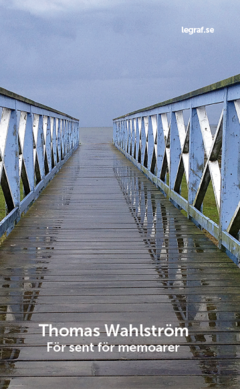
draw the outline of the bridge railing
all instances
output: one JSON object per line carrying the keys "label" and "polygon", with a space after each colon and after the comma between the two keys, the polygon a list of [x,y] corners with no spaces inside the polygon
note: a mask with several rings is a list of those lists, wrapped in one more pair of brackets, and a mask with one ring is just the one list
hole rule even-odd
{"label": "bridge railing", "polygon": [[73,152],[79,146],[79,121],[68,115],[8,91],[0,87],[0,186],[0,205],[1,211],[0,236],[12,229],[14,225],[20,218],[22,213],[26,212],[31,203],[38,197],[41,191],[59,170]]}
{"label": "bridge railing", "polygon": [[[233,260],[240,259],[240,244],[239,240],[240,218],[240,74],[233,77],[189,93],[185,95],[139,110],[114,119],[113,124],[113,141],[116,147],[120,150],[162,190],[177,207],[187,212],[187,217],[206,230],[217,239],[221,248],[225,248]],[[215,222],[204,214],[203,201],[211,182],[213,190],[219,222]],[[212,126],[209,112],[215,117],[220,106],[217,126]],[[185,185],[186,195],[182,194]]]}

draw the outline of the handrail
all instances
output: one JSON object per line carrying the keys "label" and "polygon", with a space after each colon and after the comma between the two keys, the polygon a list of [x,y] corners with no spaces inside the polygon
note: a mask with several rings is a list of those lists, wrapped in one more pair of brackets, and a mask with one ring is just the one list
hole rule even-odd
{"label": "handrail", "polygon": [[78,119],[9,91],[0,87],[0,180],[2,192],[0,196],[0,201],[5,200],[7,215],[0,221],[0,237],[6,232],[9,233],[19,220],[21,216],[37,198],[42,190],[48,183],[72,154],[79,144],[79,123]]}
{"label": "handrail", "polygon": [[77,121],[79,120],[62,112],[57,110],[50,107],[34,101],[30,99],[0,87],[0,95],[12,98],[13,99],[17,102],[23,102],[32,106],[41,108],[49,111],[55,113],[59,114],[73,120]]}
{"label": "handrail", "polygon": [[121,116],[114,119],[112,120],[117,120],[138,113],[145,111],[149,111],[156,108],[165,106],[173,103],[182,101],[188,99],[192,97],[198,96],[209,92],[218,90],[223,88],[226,87],[240,83],[240,74],[236,75],[228,78],[209,85],[201,88],[173,98],[141,109],[132,112]]}
{"label": "handrail", "polygon": [[[240,74],[230,78],[156,105],[141,109],[114,119],[113,124],[113,141],[116,147],[155,183],[170,200],[179,208],[187,211],[187,217],[200,227],[205,229],[218,240],[219,244],[232,258],[236,263],[240,258],[240,244],[239,240],[240,220]],[[219,220],[218,224],[203,214],[203,201],[210,183],[212,183]],[[214,132],[209,120],[208,111],[214,104],[220,104],[222,107],[217,126]],[[187,199],[181,195],[184,175],[187,183]]]}

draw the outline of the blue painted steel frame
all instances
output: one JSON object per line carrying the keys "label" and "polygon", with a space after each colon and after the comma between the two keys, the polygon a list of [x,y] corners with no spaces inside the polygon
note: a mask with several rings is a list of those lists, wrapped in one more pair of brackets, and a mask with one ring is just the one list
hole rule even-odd
{"label": "blue painted steel frame", "polygon": [[[0,223],[0,237],[6,232],[9,233],[20,218],[22,214],[26,212],[30,205],[35,201],[39,194],[48,183],[72,154],[79,147],[79,121],[73,117],[50,108],[13,93],[0,88],[0,108],[1,112],[0,131],[0,179],[8,210],[8,214]],[[24,189],[26,196],[20,201],[20,179],[22,178]]]}
{"label": "blue painted steel frame", "polygon": [[[239,240],[240,220],[240,74],[235,82],[226,80],[202,89],[204,93],[192,92],[192,98],[187,95],[174,99],[172,103],[168,101],[155,106],[146,108],[114,119],[113,124],[113,141],[116,147],[159,187],[170,199],[175,205],[185,210],[189,218],[206,230],[218,240],[220,248],[225,249],[235,261],[240,261],[240,244]],[[203,199],[211,179],[215,195],[219,216],[219,226],[202,213]],[[223,108],[215,137],[212,137],[205,107],[218,103],[223,103]],[[188,189],[188,201],[181,196],[181,181],[185,172]],[[182,116],[184,110],[189,110],[189,125],[184,127]],[[210,139],[213,144],[208,144]],[[156,131],[157,136],[153,138]]]}

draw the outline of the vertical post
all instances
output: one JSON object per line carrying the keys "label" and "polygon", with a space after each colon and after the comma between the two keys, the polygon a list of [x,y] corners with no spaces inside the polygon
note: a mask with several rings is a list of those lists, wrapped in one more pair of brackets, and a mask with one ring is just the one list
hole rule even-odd
{"label": "vertical post", "polygon": [[228,101],[226,96],[224,110],[225,108],[225,117],[223,123],[222,155],[221,178],[221,186],[220,217],[221,229],[226,232],[234,215],[239,206],[240,198],[240,191],[239,187],[240,177],[240,168],[239,164],[240,154],[240,124],[234,101]]}
{"label": "vertical post", "polygon": [[181,152],[181,148],[179,138],[177,121],[175,112],[171,112],[171,119],[170,140],[170,174],[169,181],[170,193],[173,189],[174,191],[174,186],[178,169],[180,158]]}
{"label": "vertical post", "polygon": [[153,132],[152,121],[152,117],[150,116],[148,116],[148,159],[147,166],[149,171],[150,171],[152,162],[153,155],[154,149],[154,139]]}
{"label": "vertical post", "polygon": [[[34,154],[33,152],[34,148],[33,139],[34,141],[33,134],[33,117],[31,113],[28,113],[27,116],[26,121],[26,125],[24,138],[23,153],[23,163],[25,167],[26,175],[26,179],[28,182],[29,188],[29,192],[33,191],[34,189]],[[28,193],[27,192],[25,188],[24,187],[26,195]]]}
{"label": "vertical post", "polygon": [[39,177],[39,181],[41,181],[45,175],[44,162],[44,144],[43,125],[43,115],[34,115],[36,116],[34,125],[36,126],[36,130],[35,128],[36,134],[36,153],[38,166],[40,175]]}
{"label": "vertical post", "polygon": [[141,117],[141,164],[144,166],[145,149],[146,147],[146,137],[145,126],[144,117]]}
{"label": "vertical post", "polygon": [[64,159],[66,152],[66,120],[62,119],[61,119],[61,123],[62,127],[61,136],[62,154],[62,159]]}
{"label": "vertical post", "polygon": [[224,219],[224,207],[223,202],[224,194],[224,190],[226,183],[225,177],[226,167],[226,143],[227,121],[227,112],[228,104],[227,100],[228,96],[228,90],[229,89],[225,88],[224,92],[224,96],[223,117],[222,138],[222,146],[221,167],[221,180],[220,199],[219,220],[219,228],[218,245],[220,249],[222,246],[222,231]]}
{"label": "vertical post", "polygon": [[139,158],[139,154],[140,140],[139,129],[139,125],[138,121],[139,121],[138,117],[135,119],[136,123],[135,121],[136,125],[136,146],[135,144],[136,149],[136,153],[135,158],[138,163]]}
{"label": "vertical post", "polygon": [[3,161],[4,165],[2,173],[1,183],[7,205],[9,212],[20,204],[20,190],[19,167],[19,158],[18,139],[17,116],[17,110],[6,110],[6,115],[8,115],[8,126],[6,134],[6,138],[4,152]]}
{"label": "vertical post", "polygon": [[52,124],[51,126],[52,130],[52,135],[51,133],[52,141],[52,168],[57,165],[57,149],[56,132],[56,118],[51,118]]}
{"label": "vertical post", "polygon": [[142,117],[141,120],[141,162],[142,166],[147,166],[147,141],[148,129],[148,125],[147,118],[146,117]]}
{"label": "vertical post", "polygon": [[45,141],[45,172],[47,173],[51,171],[51,125],[50,118],[48,115],[46,118],[46,125],[44,133]]}
{"label": "vertical post", "polygon": [[[204,146],[199,122],[196,108],[191,107],[190,112],[190,120],[189,143],[189,180],[188,197],[188,201],[189,205],[192,205],[195,199],[197,192],[201,179],[204,168]],[[195,222],[189,215],[189,207],[188,209],[188,217],[192,219]],[[199,226],[197,222],[196,224]]]}
{"label": "vertical post", "polygon": [[124,145],[123,147],[124,151],[128,152],[127,151],[127,135],[128,137],[127,128],[127,122],[126,118],[123,122],[123,137]]}
{"label": "vertical post", "polygon": [[[163,115],[159,114],[157,116],[157,176],[159,179],[162,168],[164,159],[164,158],[166,146],[166,141],[165,139],[163,125],[162,120],[162,116]],[[165,114],[164,114],[165,116],[167,115]]]}

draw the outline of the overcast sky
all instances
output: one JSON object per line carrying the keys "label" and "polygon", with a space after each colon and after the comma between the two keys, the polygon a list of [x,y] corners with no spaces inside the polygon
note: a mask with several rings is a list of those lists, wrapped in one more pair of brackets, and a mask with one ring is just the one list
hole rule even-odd
{"label": "overcast sky", "polygon": [[[80,126],[111,126],[113,118],[137,109],[157,103],[231,76],[240,73],[240,52],[239,48],[240,30],[239,16],[240,12],[240,2],[229,0],[143,0],[0,0],[0,86],[29,98],[67,113],[80,119]],[[214,28],[214,33],[196,33],[191,35],[181,32],[182,28]]]}

